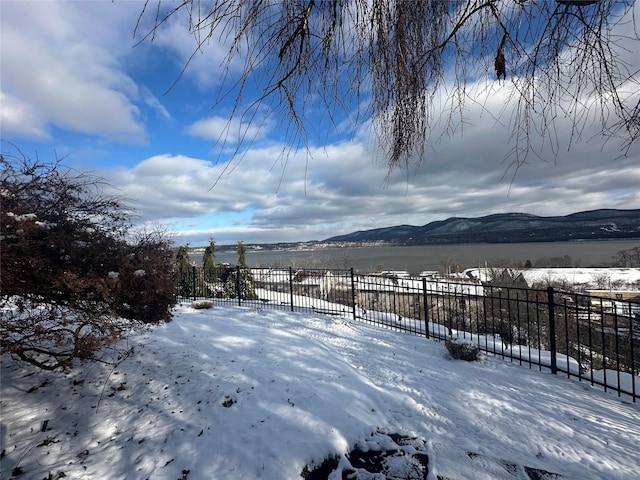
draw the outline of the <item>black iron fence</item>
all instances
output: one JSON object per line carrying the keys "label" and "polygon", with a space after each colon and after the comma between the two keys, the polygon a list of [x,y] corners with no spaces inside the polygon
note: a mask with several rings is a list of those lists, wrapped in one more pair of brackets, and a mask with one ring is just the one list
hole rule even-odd
{"label": "black iron fence", "polygon": [[356,320],[441,340],[454,338],[477,345],[479,349],[511,361],[575,378],[617,393],[631,396],[634,402],[640,398],[640,302],[592,296],[585,294],[548,289],[530,289],[482,284],[469,280],[399,278],[379,275],[355,275],[353,270],[249,268],[218,266],[207,271],[195,266],[176,273],[177,295],[183,299],[208,299],[216,302],[265,309],[311,310],[323,314],[347,316]]}

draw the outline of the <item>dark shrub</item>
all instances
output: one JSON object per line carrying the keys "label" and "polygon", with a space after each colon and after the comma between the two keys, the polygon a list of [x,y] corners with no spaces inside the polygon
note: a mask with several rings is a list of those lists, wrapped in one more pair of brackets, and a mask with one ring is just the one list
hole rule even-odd
{"label": "dark shrub", "polygon": [[468,361],[475,361],[479,360],[479,354],[480,350],[476,345],[466,342],[455,340],[446,340],[445,345],[452,358],[457,359]]}

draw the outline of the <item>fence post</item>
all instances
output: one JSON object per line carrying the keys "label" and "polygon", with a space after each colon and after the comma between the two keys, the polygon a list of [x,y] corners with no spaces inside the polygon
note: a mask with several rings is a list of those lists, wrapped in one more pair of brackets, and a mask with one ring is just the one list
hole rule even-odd
{"label": "fence post", "polygon": [[425,321],[425,328],[426,338],[428,339],[430,338],[429,325],[428,311],[427,288],[427,283],[426,278],[422,277],[422,282],[423,306],[424,311]]}
{"label": "fence post", "polygon": [[241,306],[241,290],[240,286],[241,282],[240,275],[240,266],[236,264],[236,293],[238,300],[238,306]]}
{"label": "fence post", "polygon": [[[631,375],[635,380],[635,375],[639,373],[640,368],[636,368],[636,358],[634,352],[634,340],[636,337],[634,330],[634,319],[632,318],[631,307],[631,302],[629,302],[629,315],[630,315],[628,320],[629,324],[629,337],[630,347],[631,369]],[[636,381],[631,382],[632,394],[633,402],[635,403],[637,394],[636,389]],[[637,318],[640,320],[640,317]]]}
{"label": "fence post", "polygon": [[194,301],[197,299],[197,295],[196,276],[196,266],[194,265],[192,265],[192,278],[193,290],[192,288],[193,299]]}
{"label": "fence post", "polygon": [[552,374],[557,374],[557,360],[556,343],[555,320],[555,314],[554,291],[553,287],[548,287],[547,290],[548,300],[549,330],[550,339],[551,367],[550,365]]}
{"label": "fence post", "polygon": [[289,268],[289,278],[290,298],[290,302],[291,310],[293,313],[294,309],[294,303],[293,282],[293,273],[291,265]]}
{"label": "fence post", "polygon": [[356,305],[356,291],[355,286],[354,271],[352,266],[350,269],[351,286],[352,294],[352,301],[353,309],[352,307],[353,318],[354,322],[357,318]]}

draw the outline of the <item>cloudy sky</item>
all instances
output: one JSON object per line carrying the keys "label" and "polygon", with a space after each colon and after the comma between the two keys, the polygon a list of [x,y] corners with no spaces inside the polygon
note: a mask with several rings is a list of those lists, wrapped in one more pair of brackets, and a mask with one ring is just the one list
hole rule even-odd
{"label": "cloudy sky", "polygon": [[[587,123],[581,140],[567,150],[571,131],[566,120],[557,119],[558,155],[535,137],[531,140],[540,156],[533,157],[514,175],[509,166],[511,110],[504,91],[512,85],[485,79],[475,87],[478,103],[467,103],[464,129],[430,144],[419,167],[391,172],[376,154],[375,139],[366,128],[328,136],[326,143],[312,142],[309,150],[293,151],[285,162],[280,154],[286,147],[281,125],[267,121],[238,163],[217,142],[231,110],[224,102],[215,107],[226,48],[210,42],[173,86],[195,45],[179,17],[168,24],[154,41],[139,43],[133,34],[143,3],[136,1],[0,1],[1,39],[0,125],[4,152],[14,143],[27,155],[48,159],[65,156],[64,164],[97,173],[118,188],[118,192],[131,200],[141,221],[163,224],[176,233],[176,242],[202,246],[212,236],[218,244],[318,240],[353,231],[401,224],[421,225],[454,216],[472,217],[504,212],[524,212],[539,215],[561,215],[598,208],[640,208],[640,148],[636,143],[623,158],[619,143],[594,135],[600,125]],[[227,146],[233,144],[235,128],[227,135]]]}

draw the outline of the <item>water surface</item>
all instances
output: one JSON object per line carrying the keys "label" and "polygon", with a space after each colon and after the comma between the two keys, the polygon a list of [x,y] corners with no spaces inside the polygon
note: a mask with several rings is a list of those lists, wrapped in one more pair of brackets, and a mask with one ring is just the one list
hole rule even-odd
{"label": "water surface", "polygon": [[[445,265],[453,269],[457,267],[462,269],[476,267],[502,260],[524,263],[529,259],[533,264],[539,259],[553,257],[570,256],[574,266],[587,267],[606,266],[611,263],[617,252],[639,246],[640,240],[609,240],[603,241],[549,242],[493,244],[426,245],[422,246],[390,246],[334,248],[309,251],[247,251],[247,264],[252,267],[287,266],[317,268],[352,268],[359,273],[383,270],[405,270],[415,275],[425,270],[437,270]],[[233,252],[216,254],[216,262],[237,263],[237,254]]]}

